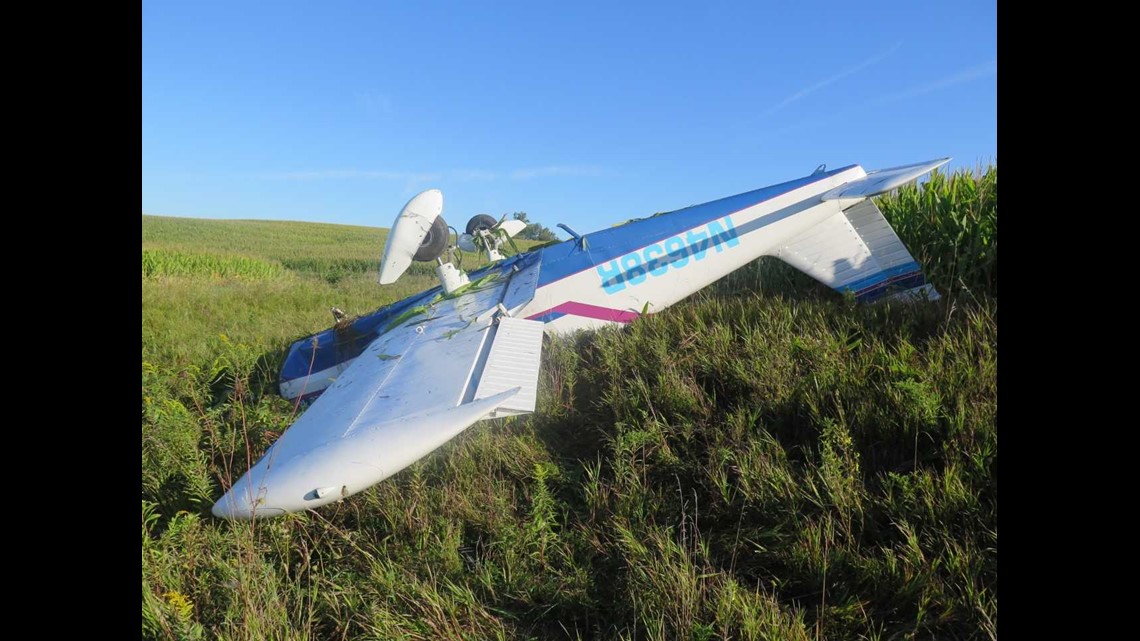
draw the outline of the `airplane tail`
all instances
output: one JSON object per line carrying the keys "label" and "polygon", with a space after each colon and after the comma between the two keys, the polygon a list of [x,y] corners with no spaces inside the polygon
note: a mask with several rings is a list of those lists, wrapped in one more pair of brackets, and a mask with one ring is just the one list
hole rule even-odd
{"label": "airplane tail", "polygon": [[863,178],[843,185],[823,195],[823,200],[835,200],[846,206],[841,211],[791,239],[772,254],[822,283],[840,292],[852,292],[860,302],[869,302],[888,297],[895,297],[937,300],[940,296],[933,286],[927,282],[920,267],[870,197],[888,191],[909,182],[947,162],[947,159],[870,173]]}

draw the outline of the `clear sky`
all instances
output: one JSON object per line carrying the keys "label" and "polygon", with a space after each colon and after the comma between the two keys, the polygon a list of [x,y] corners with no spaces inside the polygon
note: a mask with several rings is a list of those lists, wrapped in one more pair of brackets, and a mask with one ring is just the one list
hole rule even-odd
{"label": "clear sky", "polygon": [[460,229],[473,214],[522,211],[550,227],[563,221],[583,233],[634,217],[691,205],[806,175],[822,162],[833,168],[857,162],[869,170],[953,155],[952,168],[996,161],[996,0],[945,2],[857,2],[513,3],[340,2],[144,2],[142,9],[142,213],[177,216],[301,220],[388,227],[410,196],[431,186],[443,189],[447,221]]}

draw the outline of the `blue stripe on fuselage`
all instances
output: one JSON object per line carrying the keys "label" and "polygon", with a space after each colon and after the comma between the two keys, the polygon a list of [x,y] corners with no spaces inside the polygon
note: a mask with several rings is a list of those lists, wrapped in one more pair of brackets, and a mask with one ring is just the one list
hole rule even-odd
{"label": "blue stripe on fuselage", "polygon": [[331,328],[293,343],[282,366],[280,377],[283,382],[307,376],[313,372],[320,372],[359,355],[377,336],[386,325],[408,309],[429,299],[441,289],[437,287],[399,301],[356,319],[339,331]]}

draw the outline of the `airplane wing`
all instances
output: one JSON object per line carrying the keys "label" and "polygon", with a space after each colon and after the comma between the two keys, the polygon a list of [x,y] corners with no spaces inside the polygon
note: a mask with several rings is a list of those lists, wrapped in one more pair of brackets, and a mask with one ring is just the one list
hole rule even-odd
{"label": "airplane wing", "polygon": [[511,317],[533,299],[541,263],[538,254],[505,264],[450,296],[439,296],[428,304],[409,310],[380,331],[375,339],[212,509],[217,517],[250,518],[315,508],[361,491],[403,469],[484,418],[526,413],[534,411],[544,323]]}

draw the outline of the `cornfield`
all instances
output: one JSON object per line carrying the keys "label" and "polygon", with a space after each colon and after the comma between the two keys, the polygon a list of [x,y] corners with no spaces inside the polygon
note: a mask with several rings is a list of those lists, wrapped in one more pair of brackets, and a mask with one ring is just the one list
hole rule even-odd
{"label": "cornfield", "polygon": [[991,165],[983,170],[959,171],[949,175],[936,171],[925,184],[907,186],[878,199],[878,206],[923,269],[927,278],[944,294],[968,291],[976,295],[997,295],[997,166]]}
{"label": "cornfield", "polygon": [[189,252],[160,249],[144,249],[142,253],[142,278],[154,278],[174,276],[183,277],[208,277],[249,279],[258,280],[275,278],[282,275],[285,270],[281,264],[244,256],[231,256],[200,252]]}

